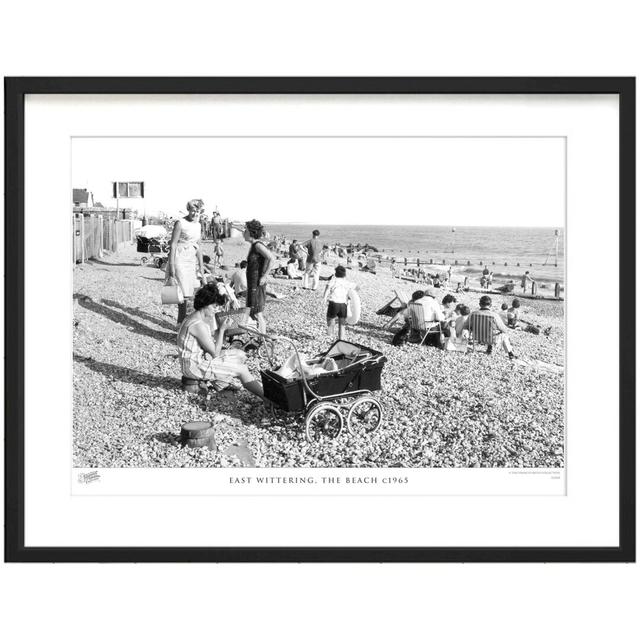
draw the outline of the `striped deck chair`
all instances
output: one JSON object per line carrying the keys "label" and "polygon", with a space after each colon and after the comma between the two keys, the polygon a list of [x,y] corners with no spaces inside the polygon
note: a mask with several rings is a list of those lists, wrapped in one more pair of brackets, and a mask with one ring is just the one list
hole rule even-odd
{"label": "striped deck chair", "polygon": [[398,290],[394,290],[394,296],[391,300],[378,310],[376,311],[376,315],[384,315],[392,317],[399,311],[406,308],[411,299],[405,292]]}
{"label": "striped deck chair", "polygon": [[422,305],[415,302],[411,302],[407,305],[410,312],[409,320],[410,322],[410,327],[412,331],[417,331],[421,337],[420,345],[423,345],[428,335],[432,333],[440,333],[440,321],[425,321],[424,308]]}
{"label": "striped deck chair", "polygon": [[397,299],[401,304],[404,308],[405,307],[409,304],[410,300],[411,300],[409,295],[408,295],[404,292],[400,290],[394,290],[394,293]]}
{"label": "striped deck chair", "polygon": [[495,336],[497,332],[494,318],[490,316],[482,314],[477,311],[473,311],[469,317],[470,342],[474,351],[477,345],[482,345],[493,346],[495,342]]}

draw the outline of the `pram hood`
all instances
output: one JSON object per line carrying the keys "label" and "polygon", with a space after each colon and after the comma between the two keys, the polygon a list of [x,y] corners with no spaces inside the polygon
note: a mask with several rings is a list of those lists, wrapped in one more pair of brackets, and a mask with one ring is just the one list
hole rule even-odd
{"label": "pram hood", "polygon": [[358,359],[361,357],[382,356],[382,353],[356,343],[352,343],[342,340],[338,340],[330,347],[328,351],[321,355],[324,357],[333,357],[343,355],[351,358]]}
{"label": "pram hood", "polygon": [[158,225],[145,225],[138,230],[136,234],[138,237],[150,239],[160,239],[166,237],[168,233],[164,226]]}

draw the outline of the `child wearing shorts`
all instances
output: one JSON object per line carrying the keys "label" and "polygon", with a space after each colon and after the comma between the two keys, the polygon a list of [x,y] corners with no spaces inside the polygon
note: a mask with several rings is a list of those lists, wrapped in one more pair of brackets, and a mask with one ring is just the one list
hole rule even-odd
{"label": "child wearing shorts", "polygon": [[327,311],[327,325],[329,337],[335,337],[335,325],[337,319],[338,327],[338,339],[342,340],[344,336],[344,325],[346,321],[347,313],[347,308],[350,292],[356,288],[356,284],[346,280],[346,270],[344,266],[340,265],[335,268],[335,276],[331,278],[327,284],[324,294],[324,301],[328,302]]}

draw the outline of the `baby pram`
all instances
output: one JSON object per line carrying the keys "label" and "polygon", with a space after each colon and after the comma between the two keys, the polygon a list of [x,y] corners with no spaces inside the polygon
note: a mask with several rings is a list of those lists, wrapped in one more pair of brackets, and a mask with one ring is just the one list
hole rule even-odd
{"label": "baby pram", "polygon": [[328,350],[307,361],[303,360],[293,341],[283,337],[274,337],[254,332],[267,342],[281,342],[291,347],[293,352],[286,365],[274,370],[273,354],[275,349],[270,349],[271,370],[260,370],[265,397],[279,410],[289,414],[304,414],[306,438],[309,442],[338,437],[345,424],[352,435],[372,434],[381,426],[384,412],[379,401],[371,393],[381,389],[381,374],[386,358],[382,353],[361,345],[341,340],[334,342]]}
{"label": "baby pram", "polygon": [[161,225],[146,225],[140,229],[137,235],[137,253],[149,254],[141,257],[141,262],[144,266],[151,258],[155,267],[162,268],[165,266],[168,256],[169,247],[166,238],[167,231]]}

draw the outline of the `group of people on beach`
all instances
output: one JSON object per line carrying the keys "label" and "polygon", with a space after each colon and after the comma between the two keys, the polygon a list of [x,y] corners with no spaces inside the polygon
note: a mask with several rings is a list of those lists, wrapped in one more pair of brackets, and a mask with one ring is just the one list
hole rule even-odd
{"label": "group of people on beach", "polygon": [[[267,289],[267,279],[273,268],[275,261],[264,226],[256,219],[246,222],[243,237],[249,245],[247,256],[227,281],[216,274],[223,258],[222,238],[216,238],[213,261],[201,251],[202,227],[200,222],[204,209],[203,200],[195,199],[187,202],[187,215],[175,222],[170,241],[165,284],[176,287],[184,300],[178,304],[178,329],[177,340],[183,376],[189,380],[208,381],[218,390],[243,386],[252,393],[264,399],[262,386],[251,374],[246,364],[247,353],[243,350],[230,348],[224,349],[226,332],[233,322],[228,316],[218,325],[216,314],[229,308],[232,303],[242,297],[259,334],[266,335],[265,303],[267,295],[279,296]],[[324,299],[327,305],[327,325],[329,334],[333,336],[337,324],[338,336],[342,338],[349,297],[355,289],[355,285],[347,281],[345,267],[339,266],[325,288]],[[302,244],[292,243],[298,260],[298,246],[304,250],[303,289],[318,290],[320,265],[323,258],[323,247],[318,230],[314,230],[310,239]]]}
{"label": "group of people on beach", "polygon": [[224,238],[224,232],[221,214],[215,210],[210,218],[201,211],[199,219],[201,230],[201,238],[208,240],[218,240]]}
{"label": "group of people on beach", "polygon": [[[200,244],[202,233],[200,219],[205,208],[202,199],[192,199],[187,204],[187,215],[175,222],[170,242],[166,271],[166,284],[177,287],[183,299],[178,305],[178,331],[177,340],[183,376],[190,379],[210,381],[218,391],[230,387],[236,387],[240,384],[253,394],[264,398],[261,383],[253,377],[245,363],[247,354],[239,349],[223,349],[226,331],[234,322],[228,317],[218,326],[215,315],[228,306],[229,290],[224,282],[219,282],[215,277],[215,267],[220,264],[223,254],[221,247],[222,238],[217,238],[213,269],[203,255]],[[246,223],[244,238],[250,245],[246,261],[246,272],[228,283],[240,295],[244,294],[253,319],[260,333],[267,331],[264,316],[266,281],[273,262],[273,256],[264,243],[265,229],[258,220],[252,220]]]}
{"label": "group of people on beach", "polygon": [[473,324],[472,316],[483,316],[493,321],[494,341],[487,346],[487,352],[491,353],[494,345],[499,345],[505,350],[511,360],[516,358],[508,335],[509,329],[516,329],[518,324],[520,303],[518,299],[514,299],[511,306],[503,304],[499,313],[491,310],[492,302],[491,296],[485,295],[480,297],[478,310],[472,311],[466,304],[458,303],[455,296],[449,293],[445,294],[440,303],[437,298],[438,293],[433,286],[426,289],[414,291],[411,297],[411,303],[398,311],[383,327],[390,328],[399,320],[403,320],[404,324],[394,335],[391,343],[397,346],[407,341],[420,342],[422,330],[414,328],[412,321],[413,305],[420,306],[420,321],[424,327],[429,327],[429,333],[424,337],[429,339],[427,343],[443,349],[449,340],[454,345],[462,343],[465,347]]}
{"label": "group of people on beach", "polygon": [[[301,277],[303,289],[317,291],[320,280],[320,266],[326,257],[319,230],[314,230],[310,239],[305,242],[294,240],[288,245],[285,236],[270,239],[263,225],[256,219],[246,222],[243,236],[249,247],[246,258],[228,278],[222,277],[220,268],[224,254],[221,237],[216,239],[213,261],[202,253],[200,245],[202,230],[200,219],[204,210],[203,200],[195,199],[187,202],[187,215],[174,223],[166,269],[166,283],[179,288],[184,300],[178,306],[178,344],[183,374],[186,378],[210,381],[215,389],[243,386],[252,393],[263,398],[262,386],[251,374],[246,364],[247,355],[244,350],[225,348],[225,332],[234,322],[228,317],[218,324],[216,314],[233,306],[246,306],[259,334],[265,335],[267,330],[264,312],[267,295],[279,296],[268,289],[267,280],[278,260],[273,252],[274,240],[276,248],[287,256],[286,277]],[[447,340],[458,341],[468,339],[473,314],[491,317],[495,330],[494,344],[502,346],[510,358],[516,358],[508,336],[509,329],[518,328],[520,302],[516,299],[496,312],[491,309],[492,301],[488,295],[481,296],[478,310],[471,311],[467,305],[458,304],[453,293],[447,293],[438,301],[438,292],[451,280],[451,268],[443,274],[420,274],[427,287],[413,292],[411,303],[421,307],[423,322],[438,326],[432,338],[436,346],[443,347]],[[332,277],[323,277],[327,282],[323,293],[328,334],[343,340],[350,304],[357,298],[357,285],[347,279],[347,267],[339,263]],[[393,345],[412,339],[411,304],[399,310],[384,326],[389,329],[397,320],[404,320],[403,326],[393,337]],[[523,277],[523,285],[531,279],[528,272]]]}

